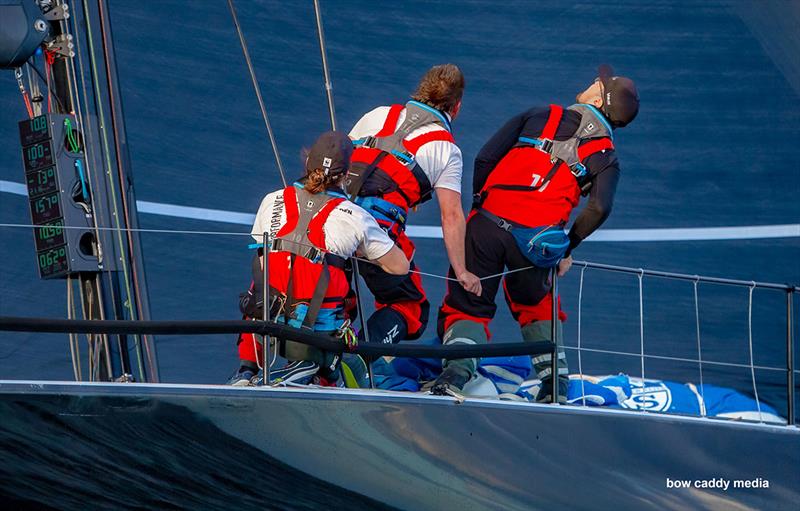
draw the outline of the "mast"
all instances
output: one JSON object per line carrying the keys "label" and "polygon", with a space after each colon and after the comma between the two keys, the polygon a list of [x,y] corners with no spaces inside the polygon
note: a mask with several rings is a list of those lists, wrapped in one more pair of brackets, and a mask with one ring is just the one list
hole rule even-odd
{"label": "mast", "polygon": [[[56,181],[55,190],[41,191],[30,184],[37,181],[27,178],[33,223],[37,242],[37,260],[42,278],[67,278],[68,296],[77,284],[84,319],[148,320],[150,315],[143,255],[139,234],[134,187],[107,0],[76,0],[71,5],[62,0],[39,0],[37,4],[49,26],[49,34],[37,54],[46,71],[41,79],[47,89],[47,97],[33,103],[34,118],[19,123],[26,177],[44,170]],[[89,335],[89,381],[142,381],[157,382],[159,378],[154,338],[143,335],[96,335]],[[29,79],[38,84],[37,58],[33,56],[25,66]],[[53,155],[49,160],[37,159],[37,149]],[[33,0],[20,0],[30,10]],[[76,379],[82,373],[76,366]]]}

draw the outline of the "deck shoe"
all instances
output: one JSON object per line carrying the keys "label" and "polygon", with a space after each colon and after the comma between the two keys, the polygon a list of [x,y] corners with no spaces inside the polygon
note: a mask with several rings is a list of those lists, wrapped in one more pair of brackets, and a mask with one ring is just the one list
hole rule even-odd
{"label": "deck shoe", "polygon": [[285,366],[270,372],[270,384],[280,383],[284,383],[306,384],[310,382],[312,377],[319,371],[319,365],[310,361],[301,360],[290,362]]}
{"label": "deck shoe", "polygon": [[[552,378],[545,378],[542,379],[540,388],[536,396],[536,403],[552,403]],[[559,390],[558,401],[559,404],[567,404],[568,382],[570,381],[565,377],[558,377],[558,392]]]}
{"label": "deck shoe", "polygon": [[256,377],[256,373],[252,369],[245,367],[241,367],[233,377],[228,381],[228,385],[237,386],[247,386],[251,385],[251,381]]}
{"label": "deck shoe", "polygon": [[465,371],[462,367],[452,365],[448,365],[437,378],[433,383],[431,390],[432,395],[449,395],[453,392],[460,393],[464,385],[469,381],[470,377],[469,373]]}

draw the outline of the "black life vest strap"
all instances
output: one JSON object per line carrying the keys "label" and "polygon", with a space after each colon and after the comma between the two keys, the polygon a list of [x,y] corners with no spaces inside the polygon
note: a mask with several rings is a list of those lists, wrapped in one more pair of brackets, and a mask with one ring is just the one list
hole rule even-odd
{"label": "black life vest strap", "polygon": [[302,328],[313,330],[330,281],[330,274],[327,261],[323,259],[323,266],[322,271],[315,287],[315,289],[302,324]]}
{"label": "black life vest strap", "polygon": [[[420,192],[420,199],[415,203],[408,202],[410,208],[425,202],[431,199],[434,191],[430,180],[418,164],[416,162],[410,170],[418,184]],[[404,198],[408,198],[404,196]]]}
{"label": "black life vest strap", "polygon": [[514,228],[525,227],[520,224],[515,223],[502,218],[482,208],[478,208],[477,212],[490,220],[506,232],[510,232]]}

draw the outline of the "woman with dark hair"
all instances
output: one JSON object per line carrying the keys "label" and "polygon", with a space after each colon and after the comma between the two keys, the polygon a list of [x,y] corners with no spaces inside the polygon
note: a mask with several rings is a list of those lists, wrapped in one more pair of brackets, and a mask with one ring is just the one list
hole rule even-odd
{"label": "woman with dark hair", "polygon": [[[403,253],[365,210],[346,199],[340,185],[349,168],[353,144],[343,132],[326,132],[314,143],[306,160],[306,176],[290,186],[267,195],[262,201],[251,233],[260,244],[266,231],[270,244],[267,254],[269,275],[270,318],[294,327],[335,334],[348,324],[345,299],[351,288],[345,269],[346,258],[356,255],[371,261],[386,272],[395,275],[406,275],[409,270],[409,262]],[[272,372],[272,382],[308,382],[313,376],[322,384],[332,383],[338,373],[338,357],[296,342],[284,341],[281,349],[289,364]],[[239,340],[240,369],[230,383],[234,385],[249,385],[254,383],[258,373],[262,346],[253,334],[241,334]],[[253,284],[240,303],[244,315],[254,318],[262,318],[263,246],[253,260]]]}

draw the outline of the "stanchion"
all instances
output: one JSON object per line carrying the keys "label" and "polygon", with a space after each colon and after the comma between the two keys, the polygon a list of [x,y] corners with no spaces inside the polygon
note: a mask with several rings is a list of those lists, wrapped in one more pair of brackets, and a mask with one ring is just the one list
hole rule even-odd
{"label": "stanchion", "polygon": [[793,320],[793,289],[787,290],[787,344],[786,349],[787,355],[787,421],[788,425],[795,425],[794,389],[795,384],[794,375],[794,371]]}
{"label": "stanchion", "polygon": [[[262,321],[269,321],[269,278],[268,280],[269,268],[268,262],[269,258],[269,236],[267,232],[263,232],[262,267],[262,283],[263,287],[262,292]],[[270,349],[270,336],[266,334],[262,336],[263,346],[262,352],[263,356],[262,385],[269,385],[270,379],[270,362],[271,358]]]}
{"label": "stanchion", "polygon": [[559,348],[557,330],[558,332],[558,283],[557,266],[552,269],[552,285],[551,289],[552,301],[551,339],[553,344],[553,350],[551,362],[552,395],[552,403],[557,404],[559,391],[558,378],[559,374],[558,365]]}

